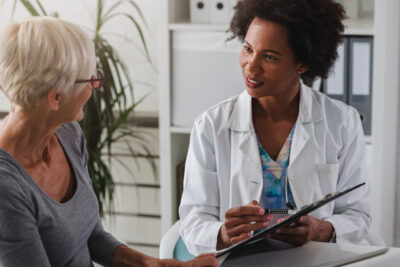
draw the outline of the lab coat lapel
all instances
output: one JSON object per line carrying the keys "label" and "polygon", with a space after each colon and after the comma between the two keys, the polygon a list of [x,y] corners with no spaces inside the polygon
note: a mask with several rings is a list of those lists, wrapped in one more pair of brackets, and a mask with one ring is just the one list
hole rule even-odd
{"label": "lab coat lapel", "polygon": [[240,172],[245,186],[241,188],[243,194],[242,197],[242,201],[248,202],[251,200],[260,198],[262,187],[262,172],[261,165],[256,137],[252,121],[251,102],[251,98],[245,90],[239,97],[228,122],[228,126],[232,132],[232,138],[236,139],[233,143],[237,144],[237,148],[242,155],[239,157],[240,161],[239,165],[233,168],[240,166]]}
{"label": "lab coat lapel", "polygon": [[321,105],[315,100],[311,90],[313,90],[302,83],[301,84],[300,94],[299,113],[298,118],[296,122],[296,127],[294,133],[291,147],[290,160],[290,165],[295,162],[299,157],[302,151],[307,144],[310,138],[310,134],[307,130],[311,129],[310,124],[318,122],[323,118]]}
{"label": "lab coat lapel", "polygon": [[246,134],[239,146],[240,151],[242,152],[244,157],[247,161],[251,168],[248,168],[252,170],[253,170],[253,174],[250,179],[252,183],[260,184],[262,181],[262,174],[260,158],[257,143],[255,142],[255,138],[254,133],[248,133],[250,134]]}
{"label": "lab coat lapel", "polygon": [[293,195],[297,208],[300,208],[306,204],[309,204],[313,196],[315,186],[318,182],[313,169],[314,165],[311,166],[315,152],[315,148],[313,143],[315,123],[320,122],[323,118],[322,108],[311,91],[311,89],[301,83],[299,114],[292,141],[289,163],[288,176]]}
{"label": "lab coat lapel", "polygon": [[304,127],[303,123],[297,121],[295,130],[293,136],[291,148],[289,163],[289,165],[292,165],[296,160],[299,156],[303,148],[304,148],[308,141],[310,137],[305,128]]}

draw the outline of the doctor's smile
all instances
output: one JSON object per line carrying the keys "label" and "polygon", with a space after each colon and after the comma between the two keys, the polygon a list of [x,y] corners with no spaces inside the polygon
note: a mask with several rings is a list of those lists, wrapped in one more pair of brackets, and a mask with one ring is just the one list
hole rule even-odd
{"label": "doctor's smile", "polygon": [[248,76],[245,81],[246,81],[246,85],[251,88],[256,89],[254,88],[258,88],[264,85],[264,82],[260,82],[249,78]]}

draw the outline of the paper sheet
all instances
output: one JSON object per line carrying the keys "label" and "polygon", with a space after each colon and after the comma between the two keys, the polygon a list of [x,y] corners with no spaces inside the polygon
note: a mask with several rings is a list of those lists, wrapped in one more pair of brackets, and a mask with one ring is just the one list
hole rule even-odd
{"label": "paper sheet", "polygon": [[352,70],[352,95],[361,95],[368,96],[370,93],[370,53],[371,47],[370,43],[362,42],[354,42],[352,51],[353,51],[351,59],[353,63]]}
{"label": "paper sheet", "polygon": [[332,72],[327,80],[327,94],[330,95],[343,95],[345,91],[344,88],[344,70],[345,66],[344,51],[344,43],[342,43],[338,48],[338,58],[334,66],[333,72]]}

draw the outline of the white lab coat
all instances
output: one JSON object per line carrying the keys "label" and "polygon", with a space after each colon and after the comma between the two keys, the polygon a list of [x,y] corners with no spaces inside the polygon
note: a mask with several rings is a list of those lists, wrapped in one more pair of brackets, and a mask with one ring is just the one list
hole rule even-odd
{"label": "white lab coat", "polygon": [[[260,201],[262,192],[263,178],[256,136],[252,122],[251,98],[245,91],[238,96],[233,97],[209,109],[196,119],[191,135],[184,177],[184,190],[179,211],[181,221],[180,234],[190,252],[195,255],[216,250],[216,243],[219,230],[225,219],[224,213],[232,207],[246,205],[252,200]],[[288,173],[289,181],[295,203],[298,208],[317,200],[330,193],[364,182],[366,185],[311,213],[313,217],[330,221],[336,232],[337,243],[360,241],[367,233],[371,222],[370,211],[370,187],[366,165],[366,152],[363,132],[358,112],[354,108],[332,99],[301,84],[299,112],[293,137]]]}

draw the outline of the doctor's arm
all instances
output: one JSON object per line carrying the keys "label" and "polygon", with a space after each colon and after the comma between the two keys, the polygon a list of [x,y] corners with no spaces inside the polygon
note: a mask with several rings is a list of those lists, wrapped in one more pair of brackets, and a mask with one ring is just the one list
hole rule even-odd
{"label": "doctor's arm", "polygon": [[324,219],[333,225],[336,235],[336,242],[350,242],[355,243],[360,241],[367,235],[371,223],[370,208],[370,183],[367,169],[365,140],[359,114],[354,108],[351,108],[351,113],[346,127],[342,128],[343,134],[343,147],[342,152],[339,157],[339,171],[337,185],[337,191],[341,191],[355,185],[365,182],[367,184],[359,188],[335,201],[333,215]]}
{"label": "doctor's arm", "polygon": [[190,253],[197,255],[203,253],[211,252],[216,250],[217,236],[222,223],[219,216],[220,202],[220,193],[217,175],[215,150],[211,124],[205,117],[196,120],[191,133],[188,153],[185,165],[184,185],[184,189],[180,206],[179,213],[181,220],[180,234]]}

